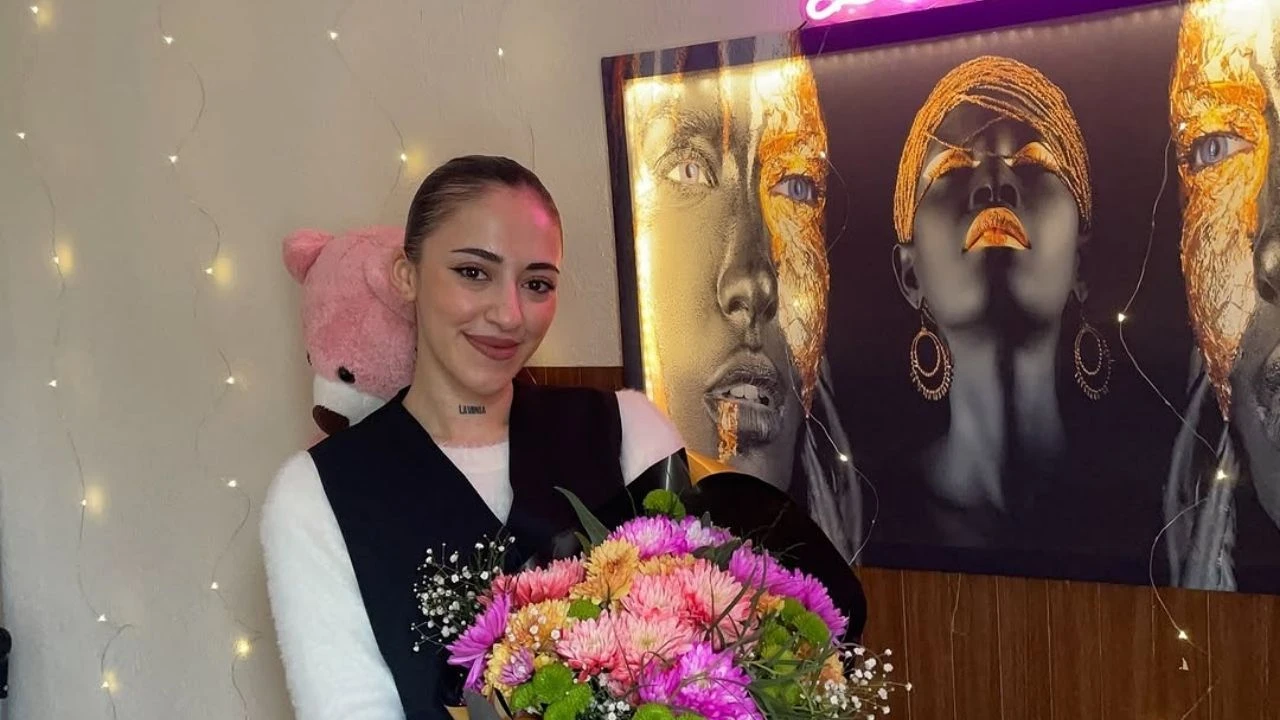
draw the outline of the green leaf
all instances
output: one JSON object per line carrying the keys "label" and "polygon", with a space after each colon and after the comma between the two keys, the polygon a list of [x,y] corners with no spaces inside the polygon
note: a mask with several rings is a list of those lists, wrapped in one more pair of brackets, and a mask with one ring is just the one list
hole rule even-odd
{"label": "green leaf", "polygon": [[593,693],[591,687],[585,684],[579,683],[573,685],[561,700],[556,702],[566,704],[574,710],[575,716],[586,710],[590,705],[593,699]]}
{"label": "green leaf", "polygon": [[686,509],[679,496],[668,490],[658,489],[649,492],[644,498],[643,503],[644,508],[649,515],[665,515],[677,520],[683,519],[687,514]]}
{"label": "green leaf", "polygon": [[646,703],[637,708],[632,720],[674,720],[673,712],[667,706],[656,703]]}
{"label": "green leaf", "polygon": [[607,538],[609,531],[579,499],[574,493],[562,487],[557,486],[556,489],[568,498],[589,540],[589,546],[593,546],[602,542]]}
{"label": "green leaf", "polygon": [[588,620],[597,618],[601,613],[601,608],[590,600],[580,599],[571,601],[567,616],[582,620]]}
{"label": "green leaf", "polygon": [[573,685],[573,672],[563,664],[555,663],[544,667],[536,671],[531,682],[538,701],[545,704],[550,704],[562,698]]}

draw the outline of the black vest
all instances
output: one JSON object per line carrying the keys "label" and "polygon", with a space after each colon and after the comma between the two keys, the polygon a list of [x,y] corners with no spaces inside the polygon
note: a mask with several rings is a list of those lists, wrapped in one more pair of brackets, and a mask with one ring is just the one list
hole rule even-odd
{"label": "black vest", "polygon": [[[310,452],[347,547],[375,638],[394,678],[408,720],[448,720],[444,700],[459,674],[444,663],[443,654],[425,646],[417,654],[411,649],[416,636],[410,627],[421,620],[413,587],[426,549],[444,546],[466,552],[484,536],[492,537],[503,527],[471,485],[403,406],[404,392],[358,424],[319,443]],[[513,489],[513,502],[506,529],[518,539],[511,565],[544,551],[556,535],[579,524],[570,504],[555,488],[564,487],[575,493],[588,507],[600,507],[619,497],[624,486],[620,465],[621,427],[616,394],[586,389],[516,385],[510,416],[510,478]]]}

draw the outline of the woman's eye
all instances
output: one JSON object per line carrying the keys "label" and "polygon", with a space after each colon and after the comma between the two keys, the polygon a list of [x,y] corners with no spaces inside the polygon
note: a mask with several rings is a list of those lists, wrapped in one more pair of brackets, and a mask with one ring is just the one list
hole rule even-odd
{"label": "woman's eye", "polygon": [[556,288],[553,284],[545,280],[536,279],[528,282],[526,285],[530,290],[540,295],[544,295],[551,292]]}
{"label": "woman's eye", "polygon": [[456,268],[455,272],[465,279],[475,281],[483,280],[486,276],[483,270],[479,268],[467,266],[467,267]]}
{"label": "woman's eye", "polygon": [[667,174],[667,178],[678,183],[691,185],[696,184],[708,187],[712,186],[710,173],[703,164],[695,160],[686,160],[677,163]]}
{"label": "woman's eye", "polygon": [[1220,163],[1232,155],[1252,147],[1252,144],[1240,137],[1229,133],[1212,133],[1200,137],[1193,141],[1188,152],[1188,163],[1192,171],[1197,171]]}
{"label": "woman's eye", "polygon": [[783,178],[770,189],[771,193],[789,198],[794,201],[812,205],[817,203],[819,192],[816,183],[810,178],[800,175],[790,175]]}

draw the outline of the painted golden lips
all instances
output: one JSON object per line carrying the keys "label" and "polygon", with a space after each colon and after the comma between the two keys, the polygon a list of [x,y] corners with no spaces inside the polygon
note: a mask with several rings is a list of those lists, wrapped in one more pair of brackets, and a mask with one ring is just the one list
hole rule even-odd
{"label": "painted golden lips", "polygon": [[1007,248],[1017,250],[1028,250],[1031,246],[1027,232],[1017,215],[1010,209],[1002,207],[984,209],[975,217],[966,233],[963,247],[965,252],[990,248]]}

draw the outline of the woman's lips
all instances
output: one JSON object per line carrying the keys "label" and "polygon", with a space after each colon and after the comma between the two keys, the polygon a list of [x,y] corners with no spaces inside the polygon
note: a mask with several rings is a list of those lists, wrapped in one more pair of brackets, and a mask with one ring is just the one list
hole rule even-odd
{"label": "woman's lips", "polygon": [[498,337],[465,334],[465,337],[472,346],[483,355],[492,360],[499,362],[507,361],[515,357],[520,345],[519,341]]}
{"label": "woman's lips", "polygon": [[1001,247],[1027,251],[1031,246],[1026,231],[1019,218],[1012,210],[1002,207],[994,207],[982,211],[972,221],[964,240],[964,251]]}
{"label": "woman's lips", "polygon": [[[734,455],[752,447],[767,444],[776,436],[782,425],[782,409],[785,404],[777,369],[766,356],[756,353],[740,353],[726,362],[713,377],[704,396],[704,403],[708,413],[720,432],[722,451],[727,446],[732,448],[731,452],[721,454]],[[732,435],[731,442],[725,443],[726,435]]]}

